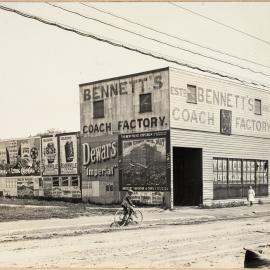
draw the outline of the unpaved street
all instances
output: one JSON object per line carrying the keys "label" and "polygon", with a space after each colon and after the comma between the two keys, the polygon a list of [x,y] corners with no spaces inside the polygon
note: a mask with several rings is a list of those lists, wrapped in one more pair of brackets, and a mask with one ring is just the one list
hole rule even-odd
{"label": "unpaved street", "polygon": [[165,225],[142,228],[136,228],[118,229],[114,231],[87,234],[78,236],[52,237],[49,239],[27,240],[4,242],[1,245],[0,263],[1,267],[9,266],[36,267],[138,267],[231,267],[243,267],[244,257],[244,247],[249,248],[260,248],[267,254],[270,248],[270,216],[265,216],[234,220],[207,222],[199,224],[185,225]]}

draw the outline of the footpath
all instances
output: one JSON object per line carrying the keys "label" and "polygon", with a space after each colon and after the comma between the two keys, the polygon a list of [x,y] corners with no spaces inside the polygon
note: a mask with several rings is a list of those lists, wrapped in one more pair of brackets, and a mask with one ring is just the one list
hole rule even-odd
{"label": "footpath", "polygon": [[[154,227],[170,225],[179,225],[198,224],[206,222],[214,222],[228,220],[248,218],[265,217],[270,216],[270,204],[256,204],[251,207],[247,206],[224,208],[206,209],[202,209],[195,207],[179,207],[172,210],[164,210],[160,208],[138,208],[142,211],[144,218],[143,223],[138,226],[128,226],[124,228],[110,228],[110,225],[113,221],[113,214],[103,215],[99,215],[87,217],[84,216],[70,219],[55,219],[57,218],[38,220],[25,220],[5,222],[0,222],[0,243],[15,241],[19,241],[31,239],[47,239],[57,237],[73,236],[92,233],[105,233],[117,230],[128,230],[154,228]],[[98,209],[102,209],[102,207],[97,207]]]}

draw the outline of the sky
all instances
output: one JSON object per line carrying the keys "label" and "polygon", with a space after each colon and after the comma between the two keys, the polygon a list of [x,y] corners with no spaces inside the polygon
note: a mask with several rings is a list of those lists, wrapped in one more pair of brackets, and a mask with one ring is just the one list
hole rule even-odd
{"label": "sky", "polygon": [[[52,128],[64,131],[80,131],[79,98],[79,84],[107,78],[140,72],[170,66],[183,69],[181,66],[149,57],[72,33],[22,17],[16,14],[0,10],[0,112],[1,118],[0,139],[21,138],[43,132]],[[92,2],[91,5],[156,29],[211,48],[219,50],[266,65],[270,66],[270,44],[254,39],[183,10],[166,2],[152,3],[98,3]],[[27,3],[1,2],[0,5],[16,9],[96,35],[125,44],[178,59],[179,61],[227,74],[231,74],[240,78],[270,84],[270,77],[255,73],[163,45],[79,16],[60,10],[45,3]],[[188,3],[178,2],[181,6],[270,42],[270,3],[263,2],[195,3]],[[75,3],[57,3],[57,5],[126,29],[187,49],[201,53],[259,71],[270,74],[270,69],[212,52],[179,40],[162,35],[127,22],[74,2]]]}

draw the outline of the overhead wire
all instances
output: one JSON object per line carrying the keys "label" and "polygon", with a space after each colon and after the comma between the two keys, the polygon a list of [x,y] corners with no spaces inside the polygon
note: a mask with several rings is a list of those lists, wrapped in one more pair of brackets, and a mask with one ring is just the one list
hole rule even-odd
{"label": "overhead wire", "polygon": [[198,16],[210,21],[227,28],[231,30],[235,31],[249,37],[262,42],[268,45],[270,45],[270,42],[254,35],[248,33],[236,28],[218,21],[207,16],[201,14],[197,12],[196,12],[172,2],[167,2],[170,4],[176,7],[181,9]]}
{"label": "overhead wire", "polygon": [[0,9],[5,11],[14,13],[26,18],[38,21],[47,25],[53,26],[60,29],[70,32],[72,32],[78,35],[91,38],[98,41],[109,44],[113,46],[122,48],[144,55],[149,56],[153,58],[176,64],[185,67],[196,70],[202,72],[207,73],[232,80],[238,81],[239,83],[252,85],[256,87],[265,87],[265,85],[258,83],[245,81],[238,78],[234,76],[230,76],[217,72],[212,71],[207,69],[203,69],[199,67],[180,62],[171,58],[171,59],[158,55],[152,53],[148,51],[143,50],[123,44],[118,41],[113,41],[107,38],[101,37],[97,35],[76,29],[69,26],[42,18],[39,16],[34,15],[12,8],[7,7],[0,4]]}
{"label": "overhead wire", "polygon": [[80,3],[80,4],[87,7],[95,10],[100,12],[122,20],[127,22],[141,27],[152,31],[181,41],[184,42],[197,46],[201,48],[209,50],[213,52],[228,56],[236,59],[254,64],[265,68],[269,68],[270,70],[270,66],[265,65],[251,60],[228,53],[221,50],[215,49],[183,38],[179,36],[173,35],[166,32],[164,32],[153,27],[137,22],[126,17],[121,16],[106,10],[81,2]]}
{"label": "overhead wire", "polygon": [[205,55],[199,52],[196,52],[189,49],[183,48],[173,44],[154,38],[123,28],[110,23],[105,22],[102,20],[94,18],[76,11],[71,10],[48,2],[45,3],[47,4],[54,7],[66,12],[82,17],[82,18],[90,20],[95,21],[113,28],[135,35],[148,40],[156,42],[163,45],[169,46],[169,47],[183,51],[209,59],[220,62],[224,64],[230,65],[244,70],[247,70],[253,73],[260,74],[265,76],[270,77],[270,74],[268,74],[264,72],[255,70],[251,68],[242,66],[234,63],[210,56]]}

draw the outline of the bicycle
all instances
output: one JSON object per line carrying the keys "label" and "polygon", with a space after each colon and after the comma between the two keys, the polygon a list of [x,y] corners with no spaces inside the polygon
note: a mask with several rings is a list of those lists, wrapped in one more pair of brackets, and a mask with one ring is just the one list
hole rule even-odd
{"label": "bicycle", "polygon": [[130,225],[139,225],[143,220],[143,215],[141,211],[137,209],[133,209],[133,210],[129,218],[124,222],[123,223],[124,214],[124,210],[122,209],[118,209],[120,210],[117,210],[114,216],[114,221],[115,222],[111,223],[110,227],[118,227]]}

